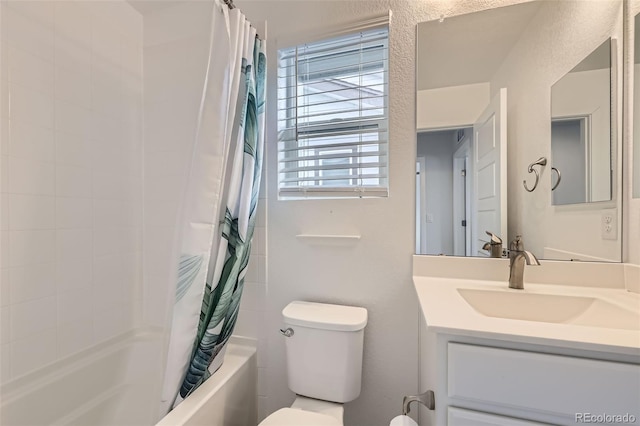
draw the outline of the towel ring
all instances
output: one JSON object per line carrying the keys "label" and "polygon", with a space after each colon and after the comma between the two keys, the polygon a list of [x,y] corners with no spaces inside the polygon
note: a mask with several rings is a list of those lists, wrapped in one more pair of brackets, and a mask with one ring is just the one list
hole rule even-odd
{"label": "towel ring", "polygon": [[547,161],[546,157],[540,157],[538,160],[533,163],[530,164],[528,168],[528,173],[535,173],[536,179],[535,177],[535,182],[533,186],[534,187],[530,189],[528,188],[526,180],[523,180],[523,185],[526,191],[529,192],[533,192],[537,187],[539,180],[540,175],[539,174],[538,170],[533,168],[535,165],[544,166],[546,166],[547,162]]}
{"label": "towel ring", "polygon": [[556,189],[559,185],[561,181],[561,174],[557,168],[556,167],[552,167],[552,171],[555,171],[557,174],[557,180],[555,184],[555,185],[552,186],[552,191]]}

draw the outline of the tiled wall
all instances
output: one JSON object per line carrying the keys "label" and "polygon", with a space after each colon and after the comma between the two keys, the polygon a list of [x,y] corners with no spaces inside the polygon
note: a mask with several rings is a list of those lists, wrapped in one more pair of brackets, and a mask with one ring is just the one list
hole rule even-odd
{"label": "tiled wall", "polygon": [[1,100],[1,242],[1,381],[13,378],[131,328],[141,320],[142,138],[142,17],[124,1],[96,2],[56,1],[1,1],[0,7],[2,38]]}
{"label": "tiled wall", "polygon": [[144,16],[144,84],[145,142],[144,159],[145,169],[144,192],[144,303],[143,316],[145,323],[160,326],[165,326],[167,297],[174,294],[170,289],[176,284],[170,282],[176,218],[184,189],[188,162],[194,141],[208,55],[212,2],[185,2],[176,6],[158,9]]}

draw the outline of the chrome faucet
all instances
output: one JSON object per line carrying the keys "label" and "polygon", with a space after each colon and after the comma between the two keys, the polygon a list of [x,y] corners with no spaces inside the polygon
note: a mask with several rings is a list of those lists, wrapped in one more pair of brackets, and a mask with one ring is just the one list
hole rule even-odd
{"label": "chrome faucet", "polygon": [[524,250],[524,245],[520,235],[517,235],[515,239],[510,244],[509,259],[510,257],[510,265],[509,288],[516,289],[524,289],[524,284],[523,280],[525,265],[530,265],[539,266],[540,262],[533,253]]}
{"label": "chrome faucet", "polygon": [[490,257],[495,258],[502,258],[502,239],[497,236],[489,231],[486,231],[486,235],[490,236],[490,241],[484,244],[483,249],[490,252]]}

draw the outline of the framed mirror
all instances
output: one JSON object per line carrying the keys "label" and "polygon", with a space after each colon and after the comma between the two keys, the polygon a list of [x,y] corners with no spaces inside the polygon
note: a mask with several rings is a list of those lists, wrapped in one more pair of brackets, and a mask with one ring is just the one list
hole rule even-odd
{"label": "framed mirror", "polygon": [[[614,42],[622,37],[622,1],[588,2],[571,1],[559,2],[534,1],[421,23],[417,27],[416,253],[420,254],[474,256],[491,256],[491,234],[501,239],[504,249],[517,234],[522,236],[526,249],[545,259],[596,261],[621,261],[621,181],[619,143],[620,66],[621,54]],[[601,76],[597,92],[599,107],[575,83],[589,73]],[[572,144],[552,143],[553,136],[576,140]],[[560,175],[562,192],[551,191]],[[611,232],[604,233],[604,218]]]}

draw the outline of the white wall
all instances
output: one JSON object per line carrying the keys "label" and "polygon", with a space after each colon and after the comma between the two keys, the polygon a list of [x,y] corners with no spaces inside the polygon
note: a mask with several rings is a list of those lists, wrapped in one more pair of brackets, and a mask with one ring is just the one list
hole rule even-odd
{"label": "white wall", "polygon": [[[536,253],[543,253],[545,247],[580,254],[586,246],[591,257],[621,261],[620,231],[617,240],[602,240],[600,231],[602,210],[616,207],[623,194],[619,185],[614,186],[614,202],[565,207],[550,205],[550,167],[546,167],[541,176],[542,184],[534,193],[527,193],[519,182],[528,177],[527,166],[541,156],[550,157],[550,135],[549,111],[551,86],[602,43],[607,37],[612,36],[622,39],[621,3],[607,2],[564,1],[560,2],[544,2],[492,80],[491,85],[492,94],[502,87],[508,87],[508,139],[517,143],[508,145],[509,177],[509,236],[522,234],[526,248]],[[617,220],[621,223],[622,208],[617,208]],[[616,125],[620,128],[622,116],[618,113]],[[621,167],[618,166],[616,179],[621,179]],[[622,57],[619,49],[618,56],[620,65]],[[616,99],[620,100],[621,87]],[[619,147],[614,155],[620,156]],[[619,82],[622,75],[616,75]],[[538,31],[542,26],[547,30]]]}
{"label": "white wall", "polygon": [[4,382],[133,327],[140,321],[142,186],[142,21],[141,16],[125,2],[3,1],[0,5],[2,18],[1,119],[1,260],[1,378]]}
{"label": "white wall", "polygon": [[417,122],[416,126],[418,130],[459,127],[469,126],[476,122],[489,103],[490,99],[490,86],[488,82],[475,84],[456,86],[418,91],[416,108]]}
{"label": "white wall", "polygon": [[[640,124],[636,125],[634,110],[635,106],[634,99],[638,97],[625,96],[624,101],[625,111],[623,135],[624,149],[624,205],[623,221],[624,231],[624,260],[640,266],[640,198],[633,198],[633,183],[640,181],[640,162],[633,162],[638,155],[633,153],[640,150],[640,143],[634,143],[634,133],[640,132]],[[640,1],[632,0],[626,6],[625,20],[627,20],[625,28],[625,40],[626,64],[627,70],[633,69],[632,54],[634,50],[634,19],[636,14],[640,13]],[[640,87],[632,73],[626,73],[625,78],[626,87],[634,93],[638,93],[635,87]]]}
{"label": "white wall", "polygon": [[[417,135],[417,155],[425,158],[425,174],[426,210],[422,218],[422,226],[426,226],[427,241],[425,254],[440,254],[453,255],[453,154],[457,148],[454,138],[454,131],[425,132]],[[431,223],[426,222],[426,215],[432,215],[433,219]]]}
{"label": "white wall", "polygon": [[[603,201],[611,199],[611,73],[610,68],[575,72],[571,72],[563,77],[552,88],[552,103],[551,114],[553,118],[577,116],[590,116],[590,155],[589,172],[591,187],[589,197],[590,201]],[[553,154],[550,158],[553,167]],[[556,190],[560,189],[560,185]]]}
{"label": "white wall", "polygon": [[[302,299],[366,306],[371,316],[365,334],[363,391],[359,399],[346,405],[346,423],[354,425],[385,424],[400,412],[402,397],[417,392],[418,341],[418,309],[411,281],[411,258],[414,248],[416,104],[415,65],[415,30],[418,22],[509,3],[505,1],[455,2],[388,0],[362,1],[265,1],[237,0],[236,4],[251,21],[267,20],[269,27],[268,47],[269,61],[267,156],[268,181],[267,306],[266,320],[261,330],[268,340],[267,377],[267,408],[261,415],[290,404],[294,396],[287,388],[283,339],[278,330],[281,326],[281,311],[291,300]],[[277,201],[275,84],[276,54],[279,41],[292,40],[385,13],[393,10],[390,37],[390,198],[381,199]],[[358,234],[363,236],[358,243],[341,247],[318,245],[296,238],[301,233],[328,234]]]}

